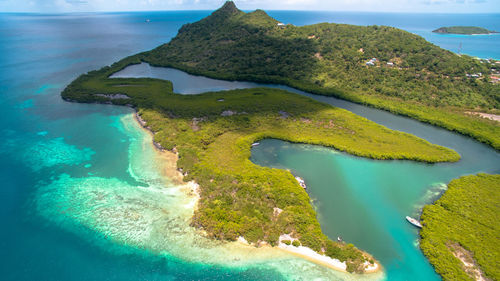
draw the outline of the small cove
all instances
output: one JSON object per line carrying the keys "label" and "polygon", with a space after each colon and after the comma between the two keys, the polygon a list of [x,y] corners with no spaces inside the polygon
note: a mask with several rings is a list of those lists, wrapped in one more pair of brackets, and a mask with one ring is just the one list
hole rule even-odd
{"label": "small cove", "polygon": [[293,92],[339,107],[344,108],[389,128],[414,134],[431,142],[455,149],[463,158],[457,163],[444,163],[432,165],[408,161],[378,161],[356,157],[330,149],[315,146],[296,144],[275,140],[265,140],[252,150],[252,161],[258,165],[287,169],[304,178],[308,186],[308,192],[318,213],[319,219],[325,233],[334,239],[338,236],[372,254],[383,263],[389,280],[405,280],[409,278],[421,280],[438,280],[439,278],[420,251],[417,244],[418,232],[403,220],[405,215],[418,216],[422,206],[435,200],[445,189],[444,185],[452,179],[463,175],[481,172],[499,173],[500,154],[489,147],[464,136],[379,110],[330,97],[313,95],[284,86],[232,81],[222,81],[199,76],[194,76],[175,69],[154,67],[144,64],[129,66],[111,77],[147,77],[164,79],[172,81],[175,93],[190,94],[240,88],[267,87],[281,88]]}

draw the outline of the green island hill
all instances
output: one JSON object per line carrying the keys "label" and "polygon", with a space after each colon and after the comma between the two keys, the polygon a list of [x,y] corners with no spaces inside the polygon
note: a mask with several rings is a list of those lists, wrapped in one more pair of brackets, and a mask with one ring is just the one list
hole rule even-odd
{"label": "green island hill", "polygon": [[500,280],[500,268],[497,264],[500,260],[500,203],[500,175],[477,174],[463,177],[451,181],[445,194],[432,205],[425,206],[421,218],[423,226],[421,233],[421,239],[420,246],[426,256],[444,280]]}
{"label": "green island hill", "polygon": [[261,10],[245,13],[236,8],[233,2],[227,1],[224,6],[209,16],[197,22],[184,25],[175,38],[153,50],[140,55],[140,60],[155,66],[172,67],[194,74],[220,79],[282,84],[315,94],[333,96],[406,116],[470,136],[500,150],[500,123],[469,113],[476,112],[500,114],[500,85],[489,82],[491,71],[499,66],[492,61],[480,60],[464,55],[460,56],[430,43],[421,37],[396,28],[384,26],[359,26],[343,24],[323,23],[305,26],[295,26],[278,22]]}
{"label": "green island hill", "polygon": [[67,86],[61,96],[68,101],[91,103],[105,103],[131,106],[137,110],[140,122],[154,133],[155,143],[163,149],[171,150],[178,153],[177,167],[184,175],[185,182],[193,180],[200,185],[200,199],[191,224],[215,239],[232,241],[242,236],[249,242],[257,246],[264,244],[279,245],[280,237],[287,234],[294,239],[293,244],[309,247],[315,251],[346,263],[346,271],[351,272],[363,272],[377,262],[369,255],[359,250],[353,245],[331,241],[322,231],[308,195],[289,171],[258,166],[249,160],[253,143],[265,138],[274,138],[292,142],[323,145],[356,155],[376,159],[403,159],[428,162],[458,161],[461,157],[453,150],[435,145],[409,134],[391,130],[343,109],[336,108],[303,96],[277,89],[261,88],[206,93],[198,95],[182,95],[173,93],[172,82],[148,78],[108,78],[113,74],[129,65],[140,63],[144,54],[138,54],[124,59],[110,66],[83,74]]}
{"label": "green island hill", "polygon": [[453,26],[449,27],[442,27],[432,31],[435,33],[446,34],[455,34],[468,35],[483,34],[487,34],[498,33],[498,32],[489,30],[481,27],[469,26]]}

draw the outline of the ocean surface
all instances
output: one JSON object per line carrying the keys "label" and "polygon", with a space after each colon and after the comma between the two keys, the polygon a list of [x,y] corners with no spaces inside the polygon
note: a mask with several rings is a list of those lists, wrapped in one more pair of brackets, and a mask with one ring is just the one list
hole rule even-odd
{"label": "ocean surface", "polygon": [[431,32],[439,27],[452,26],[478,26],[486,28],[489,30],[500,31],[500,14],[428,14],[406,13],[371,13],[349,12],[300,12],[278,11],[272,11],[268,13],[275,18],[286,23],[291,23],[297,25],[306,25],[323,22],[330,22],[346,24],[363,25],[382,25],[396,27],[424,37],[427,41],[456,53],[466,54],[474,57],[500,59],[500,33],[488,35],[444,35]]}
{"label": "ocean surface", "polygon": [[[174,246],[189,244],[184,238],[188,232],[182,221],[164,222],[168,229],[161,230],[157,222],[165,218],[158,213],[182,216],[176,203],[184,198],[173,183],[164,178],[159,171],[160,163],[150,144],[150,137],[134,124],[130,109],[115,106],[66,103],[59,98],[63,88],[80,74],[110,64],[123,57],[153,48],[168,41],[184,23],[196,21],[208,15],[208,11],[184,11],[180,12],[159,12],[86,14],[0,14],[0,133],[3,137],[0,147],[0,213],[3,225],[0,235],[0,275],[2,280],[281,280],[295,277],[284,271],[287,265],[300,271],[315,270],[312,265],[294,259],[284,260],[279,264],[231,265],[188,258],[181,253],[185,250],[193,256],[194,247],[180,248]],[[462,41],[462,53],[487,58],[500,58],[500,36],[453,36],[433,35],[430,31],[441,26],[471,23],[500,31],[499,15],[414,15],[272,11],[271,15],[284,22],[300,25],[326,21],[356,24],[382,24],[396,26],[421,35],[436,44],[454,51]],[[415,175],[425,171],[425,167],[413,170],[414,163],[403,164],[401,168],[409,177],[404,181],[409,185],[398,193],[404,199],[396,208],[384,200],[377,201],[377,208],[386,209],[388,214],[396,210],[385,222],[392,223],[398,216],[419,210],[412,202],[427,202],[426,190],[440,190],[441,184],[456,175],[481,171],[498,171],[498,155],[490,149],[471,140],[451,138],[445,143],[471,159],[478,162],[477,166],[457,169],[453,166],[430,176],[428,181],[436,184],[411,188]],[[354,224],[330,213],[329,203],[315,200],[325,233],[333,236],[340,235],[364,249],[372,250],[371,240],[356,236],[356,225],[364,226],[367,209],[361,208]],[[425,271],[433,278],[437,277],[414,248],[408,248],[407,242],[415,239],[417,233],[406,225],[397,223],[393,225],[381,225],[382,232],[401,234],[401,238],[383,241],[379,248],[417,256]],[[270,141],[261,149],[272,149],[274,156],[264,161],[266,165],[288,167],[304,174],[307,181],[316,176],[293,166],[297,159],[276,156],[296,151],[301,162],[315,155],[306,152],[311,148]],[[402,121],[389,114],[374,112],[376,121],[395,129],[399,126],[417,128],[416,134],[438,144],[446,132],[410,120]],[[321,151],[321,163],[334,162],[337,156],[341,163],[359,163],[361,169],[385,169],[364,159],[359,159],[329,151]],[[311,198],[323,198],[321,194],[329,191],[311,182]],[[379,178],[380,182],[388,181],[388,190],[398,189],[400,179]],[[363,115],[373,110],[352,105],[352,111]],[[402,268],[407,260],[404,254],[396,260],[395,268]],[[337,165],[331,164],[330,168],[336,171],[329,180],[338,181]],[[199,251],[208,261],[214,252]],[[389,253],[380,256],[381,261],[395,256]],[[168,195],[159,187],[170,187]],[[166,200],[159,200],[157,194],[165,195]],[[352,180],[346,180],[346,188],[350,188]],[[343,274],[334,279],[348,279]],[[352,201],[358,206],[364,202]],[[373,214],[380,216],[382,209]],[[397,196],[392,192],[386,192],[390,196]]]}

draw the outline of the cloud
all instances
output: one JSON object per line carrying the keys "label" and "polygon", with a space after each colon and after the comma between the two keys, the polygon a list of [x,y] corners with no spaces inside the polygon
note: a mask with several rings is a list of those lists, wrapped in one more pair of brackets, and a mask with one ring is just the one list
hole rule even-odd
{"label": "cloud", "polygon": [[88,4],[88,1],[84,0],[65,0],[66,3],[73,4],[78,4],[76,5],[84,4]]}
{"label": "cloud", "polygon": [[[315,10],[324,11],[329,10],[340,11],[400,12],[445,12],[452,13],[460,12],[465,13],[500,12],[500,0],[270,0],[234,0],[239,9],[248,10],[260,9],[269,10]],[[226,0],[0,0],[0,11],[18,11],[51,12],[94,11],[128,11],[151,10],[213,10],[223,5]]]}
{"label": "cloud", "polygon": [[420,3],[427,5],[438,5],[449,4],[453,5],[468,4],[478,4],[487,3],[487,0],[429,0],[427,1],[423,1]]}

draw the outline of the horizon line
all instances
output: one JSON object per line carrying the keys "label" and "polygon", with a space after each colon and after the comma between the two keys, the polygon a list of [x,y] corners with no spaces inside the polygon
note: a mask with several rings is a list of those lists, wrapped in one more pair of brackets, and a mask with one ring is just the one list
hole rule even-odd
{"label": "horizon line", "polygon": [[[284,11],[307,12],[321,12],[325,13],[332,12],[341,12],[364,13],[376,14],[377,13],[400,14],[461,14],[465,15],[470,14],[486,14],[490,15],[495,14],[500,14],[500,11],[492,12],[443,12],[421,11],[416,12],[410,11],[376,11],[354,10],[308,10],[292,9],[253,9],[249,10],[245,9],[239,9],[245,12],[250,12],[258,10],[269,11]],[[122,13],[145,12],[175,12],[198,11],[215,11],[218,9],[166,9],[164,10],[113,10],[91,11],[74,11],[62,12],[58,11],[50,12],[19,11],[8,11],[4,12],[0,11],[0,14],[37,14],[44,15],[67,14],[78,14],[107,13]]]}

